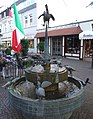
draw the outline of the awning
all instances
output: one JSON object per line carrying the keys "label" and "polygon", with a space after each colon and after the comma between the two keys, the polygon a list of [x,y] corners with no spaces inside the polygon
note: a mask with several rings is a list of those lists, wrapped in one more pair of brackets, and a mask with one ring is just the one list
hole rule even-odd
{"label": "awning", "polygon": [[[55,36],[59,36],[72,35],[77,35],[81,33],[82,31],[80,27],[79,26],[77,27],[72,27],[68,28],[58,29],[55,28],[55,30],[52,30],[48,31],[48,36],[50,37]],[[35,37],[40,38],[41,37],[45,37],[45,32],[38,32]]]}
{"label": "awning", "polygon": [[79,35],[79,39],[93,39],[93,31],[89,30],[88,30],[81,32]]}

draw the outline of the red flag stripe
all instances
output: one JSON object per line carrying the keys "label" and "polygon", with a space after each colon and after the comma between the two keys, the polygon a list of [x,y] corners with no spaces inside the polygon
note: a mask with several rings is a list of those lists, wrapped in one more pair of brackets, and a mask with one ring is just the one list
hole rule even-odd
{"label": "red flag stripe", "polygon": [[17,52],[20,52],[21,46],[21,44],[18,44],[17,35],[17,33],[15,29],[12,33],[12,49]]}

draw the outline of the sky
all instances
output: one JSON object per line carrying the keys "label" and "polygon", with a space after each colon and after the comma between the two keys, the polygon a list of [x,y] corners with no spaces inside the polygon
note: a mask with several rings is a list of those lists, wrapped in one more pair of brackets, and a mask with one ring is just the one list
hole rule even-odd
{"label": "sky", "polygon": [[[90,4],[93,0],[38,0],[38,7],[39,5],[38,15],[40,15],[44,12],[45,8],[45,4],[48,4],[49,12],[55,17],[55,21],[50,20],[50,26],[54,26],[61,25],[74,22],[77,21],[82,21],[86,20],[93,19],[93,7],[91,6],[90,6],[86,8],[86,6]],[[2,1],[4,0],[0,0],[0,6],[4,5],[8,6],[12,4],[15,1],[13,0],[5,0],[5,2]],[[40,19],[42,19],[41,17]]]}
{"label": "sky", "polygon": [[38,0],[39,2],[39,6],[42,6],[39,9],[39,14],[43,13],[44,9],[45,11],[45,6],[44,6],[46,2],[48,4],[49,12],[52,13],[55,18],[55,21],[50,20],[50,26],[61,25],[74,22],[77,21],[82,21],[86,20],[93,19],[93,7],[90,6],[86,8],[86,6],[88,6],[93,0]]}

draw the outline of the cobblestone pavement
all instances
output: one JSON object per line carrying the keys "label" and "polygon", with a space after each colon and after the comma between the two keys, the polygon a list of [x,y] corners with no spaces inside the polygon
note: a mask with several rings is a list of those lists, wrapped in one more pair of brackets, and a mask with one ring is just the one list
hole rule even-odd
{"label": "cobblestone pavement", "polygon": [[[90,80],[91,84],[88,84],[86,87],[86,98],[84,104],[78,109],[74,111],[70,119],[93,119],[93,69],[91,69],[91,61],[90,63],[88,62],[76,60],[64,58],[62,58],[62,62],[63,66],[66,65],[66,64],[71,66],[75,68],[77,70],[73,72],[74,76],[78,76],[76,77],[83,79],[81,80],[86,80],[87,76]],[[21,114],[20,116],[16,111],[16,110],[10,107],[9,102],[8,92],[7,89],[3,88],[2,85],[3,85],[9,80],[7,79],[3,80],[1,76],[0,79],[0,119],[24,119]]]}

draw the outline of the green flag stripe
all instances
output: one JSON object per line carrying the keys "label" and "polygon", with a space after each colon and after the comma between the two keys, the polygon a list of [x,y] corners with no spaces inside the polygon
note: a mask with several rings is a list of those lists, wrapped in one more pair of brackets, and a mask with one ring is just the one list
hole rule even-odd
{"label": "green flag stripe", "polygon": [[24,34],[24,31],[21,23],[20,20],[16,6],[15,2],[14,5],[14,14],[16,27]]}

